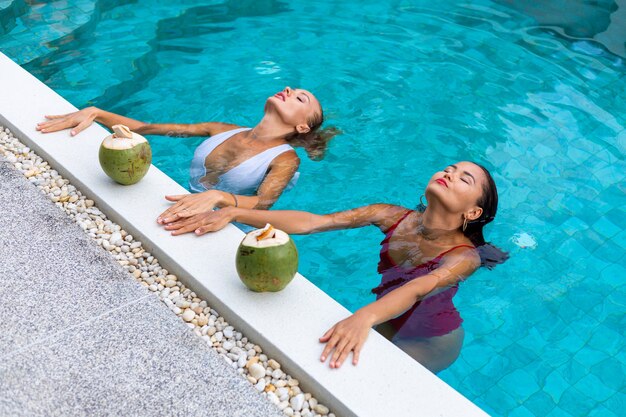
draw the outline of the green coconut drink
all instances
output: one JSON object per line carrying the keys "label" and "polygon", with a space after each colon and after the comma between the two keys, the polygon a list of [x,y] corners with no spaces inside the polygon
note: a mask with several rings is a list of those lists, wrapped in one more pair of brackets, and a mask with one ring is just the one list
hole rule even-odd
{"label": "green coconut drink", "polygon": [[99,160],[102,168],[107,175],[115,181],[123,185],[129,185],[134,184],[141,180],[146,174],[151,166],[152,154],[150,146],[147,140],[142,136],[136,133],[131,132],[129,128],[123,125],[115,125],[111,127],[115,132],[104,139],[100,147],[99,154]]}
{"label": "green coconut drink", "polygon": [[298,268],[298,254],[295,244],[288,234],[275,228],[268,224],[265,228],[252,231],[247,234],[239,246],[236,257],[236,266],[239,277],[246,286],[253,291],[260,292],[276,292],[285,288],[294,278]]}

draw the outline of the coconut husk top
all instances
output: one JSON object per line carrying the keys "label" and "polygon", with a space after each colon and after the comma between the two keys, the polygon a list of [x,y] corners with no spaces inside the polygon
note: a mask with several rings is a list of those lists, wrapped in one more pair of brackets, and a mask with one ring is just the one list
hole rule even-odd
{"label": "coconut husk top", "polygon": [[286,244],[290,239],[288,234],[280,230],[275,228],[272,225],[268,224],[262,229],[258,229],[248,233],[242,242],[242,245],[258,248],[264,248],[282,245]]}
{"label": "coconut husk top", "polygon": [[116,150],[125,150],[130,149],[140,144],[148,142],[146,138],[130,130],[127,126],[119,124],[111,127],[114,133],[108,136],[103,141],[101,145],[109,149]]}

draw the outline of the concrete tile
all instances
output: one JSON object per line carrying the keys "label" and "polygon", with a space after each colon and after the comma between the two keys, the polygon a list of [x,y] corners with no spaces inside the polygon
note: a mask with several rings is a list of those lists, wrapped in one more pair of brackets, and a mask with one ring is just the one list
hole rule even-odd
{"label": "concrete tile", "polygon": [[11,356],[0,365],[0,415],[29,416],[176,416],[180,415],[209,416],[281,416],[280,411],[265,399],[241,376],[162,305],[157,298],[148,295],[142,300],[122,307],[104,316],[85,323]]}
{"label": "concrete tile", "polygon": [[149,293],[129,276],[103,249],[98,247],[86,234],[9,164],[0,164],[0,236],[0,350],[0,357],[76,324],[100,315],[116,307],[145,296]]}

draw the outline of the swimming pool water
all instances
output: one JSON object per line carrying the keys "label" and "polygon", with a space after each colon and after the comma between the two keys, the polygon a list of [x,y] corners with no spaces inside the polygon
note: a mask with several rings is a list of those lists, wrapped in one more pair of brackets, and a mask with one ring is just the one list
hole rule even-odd
{"label": "swimming pool water", "polygon": [[[303,152],[300,183],[274,206],[323,213],[381,201],[415,207],[430,174],[451,162],[470,159],[485,164],[494,174],[501,195],[498,217],[486,230],[487,238],[512,253],[508,262],[492,271],[480,271],[463,284],[456,298],[467,335],[460,359],[439,376],[490,414],[517,416],[614,416],[626,410],[625,298],[626,294],[626,162],[626,101],[625,76],[626,4],[622,1],[468,1],[309,2],[301,1],[71,1],[29,2],[0,0],[0,49],[76,106],[93,105],[145,121],[186,123],[216,120],[251,126],[261,118],[265,98],[288,85],[312,90],[325,106],[326,124],[342,128],[323,162],[309,162]],[[301,254],[301,273],[352,311],[374,299],[369,290],[379,282],[376,270],[381,232],[368,228],[295,238]],[[155,165],[186,187],[193,149],[205,138],[151,137]],[[523,233],[535,241],[537,246],[522,248],[514,242]]]}

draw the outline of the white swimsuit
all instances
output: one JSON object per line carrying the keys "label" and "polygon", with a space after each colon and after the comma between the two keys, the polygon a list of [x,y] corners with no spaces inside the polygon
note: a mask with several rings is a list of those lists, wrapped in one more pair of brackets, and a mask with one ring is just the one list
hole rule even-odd
{"label": "white swimsuit", "polygon": [[[192,192],[201,192],[211,189],[215,189],[240,195],[254,196],[268,171],[269,166],[274,158],[283,153],[294,149],[290,145],[286,144],[273,147],[261,152],[246,160],[221,175],[218,180],[217,184],[213,185],[201,180],[206,177],[205,161],[208,155],[218,146],[237,133],[249,130],[251,128],[240,128],[220,133],[209,138],[203,142],[196,148],[190,169],[190,188]],[[297,182],[300,172],[296,172],[285,190],[290,190]]]}

